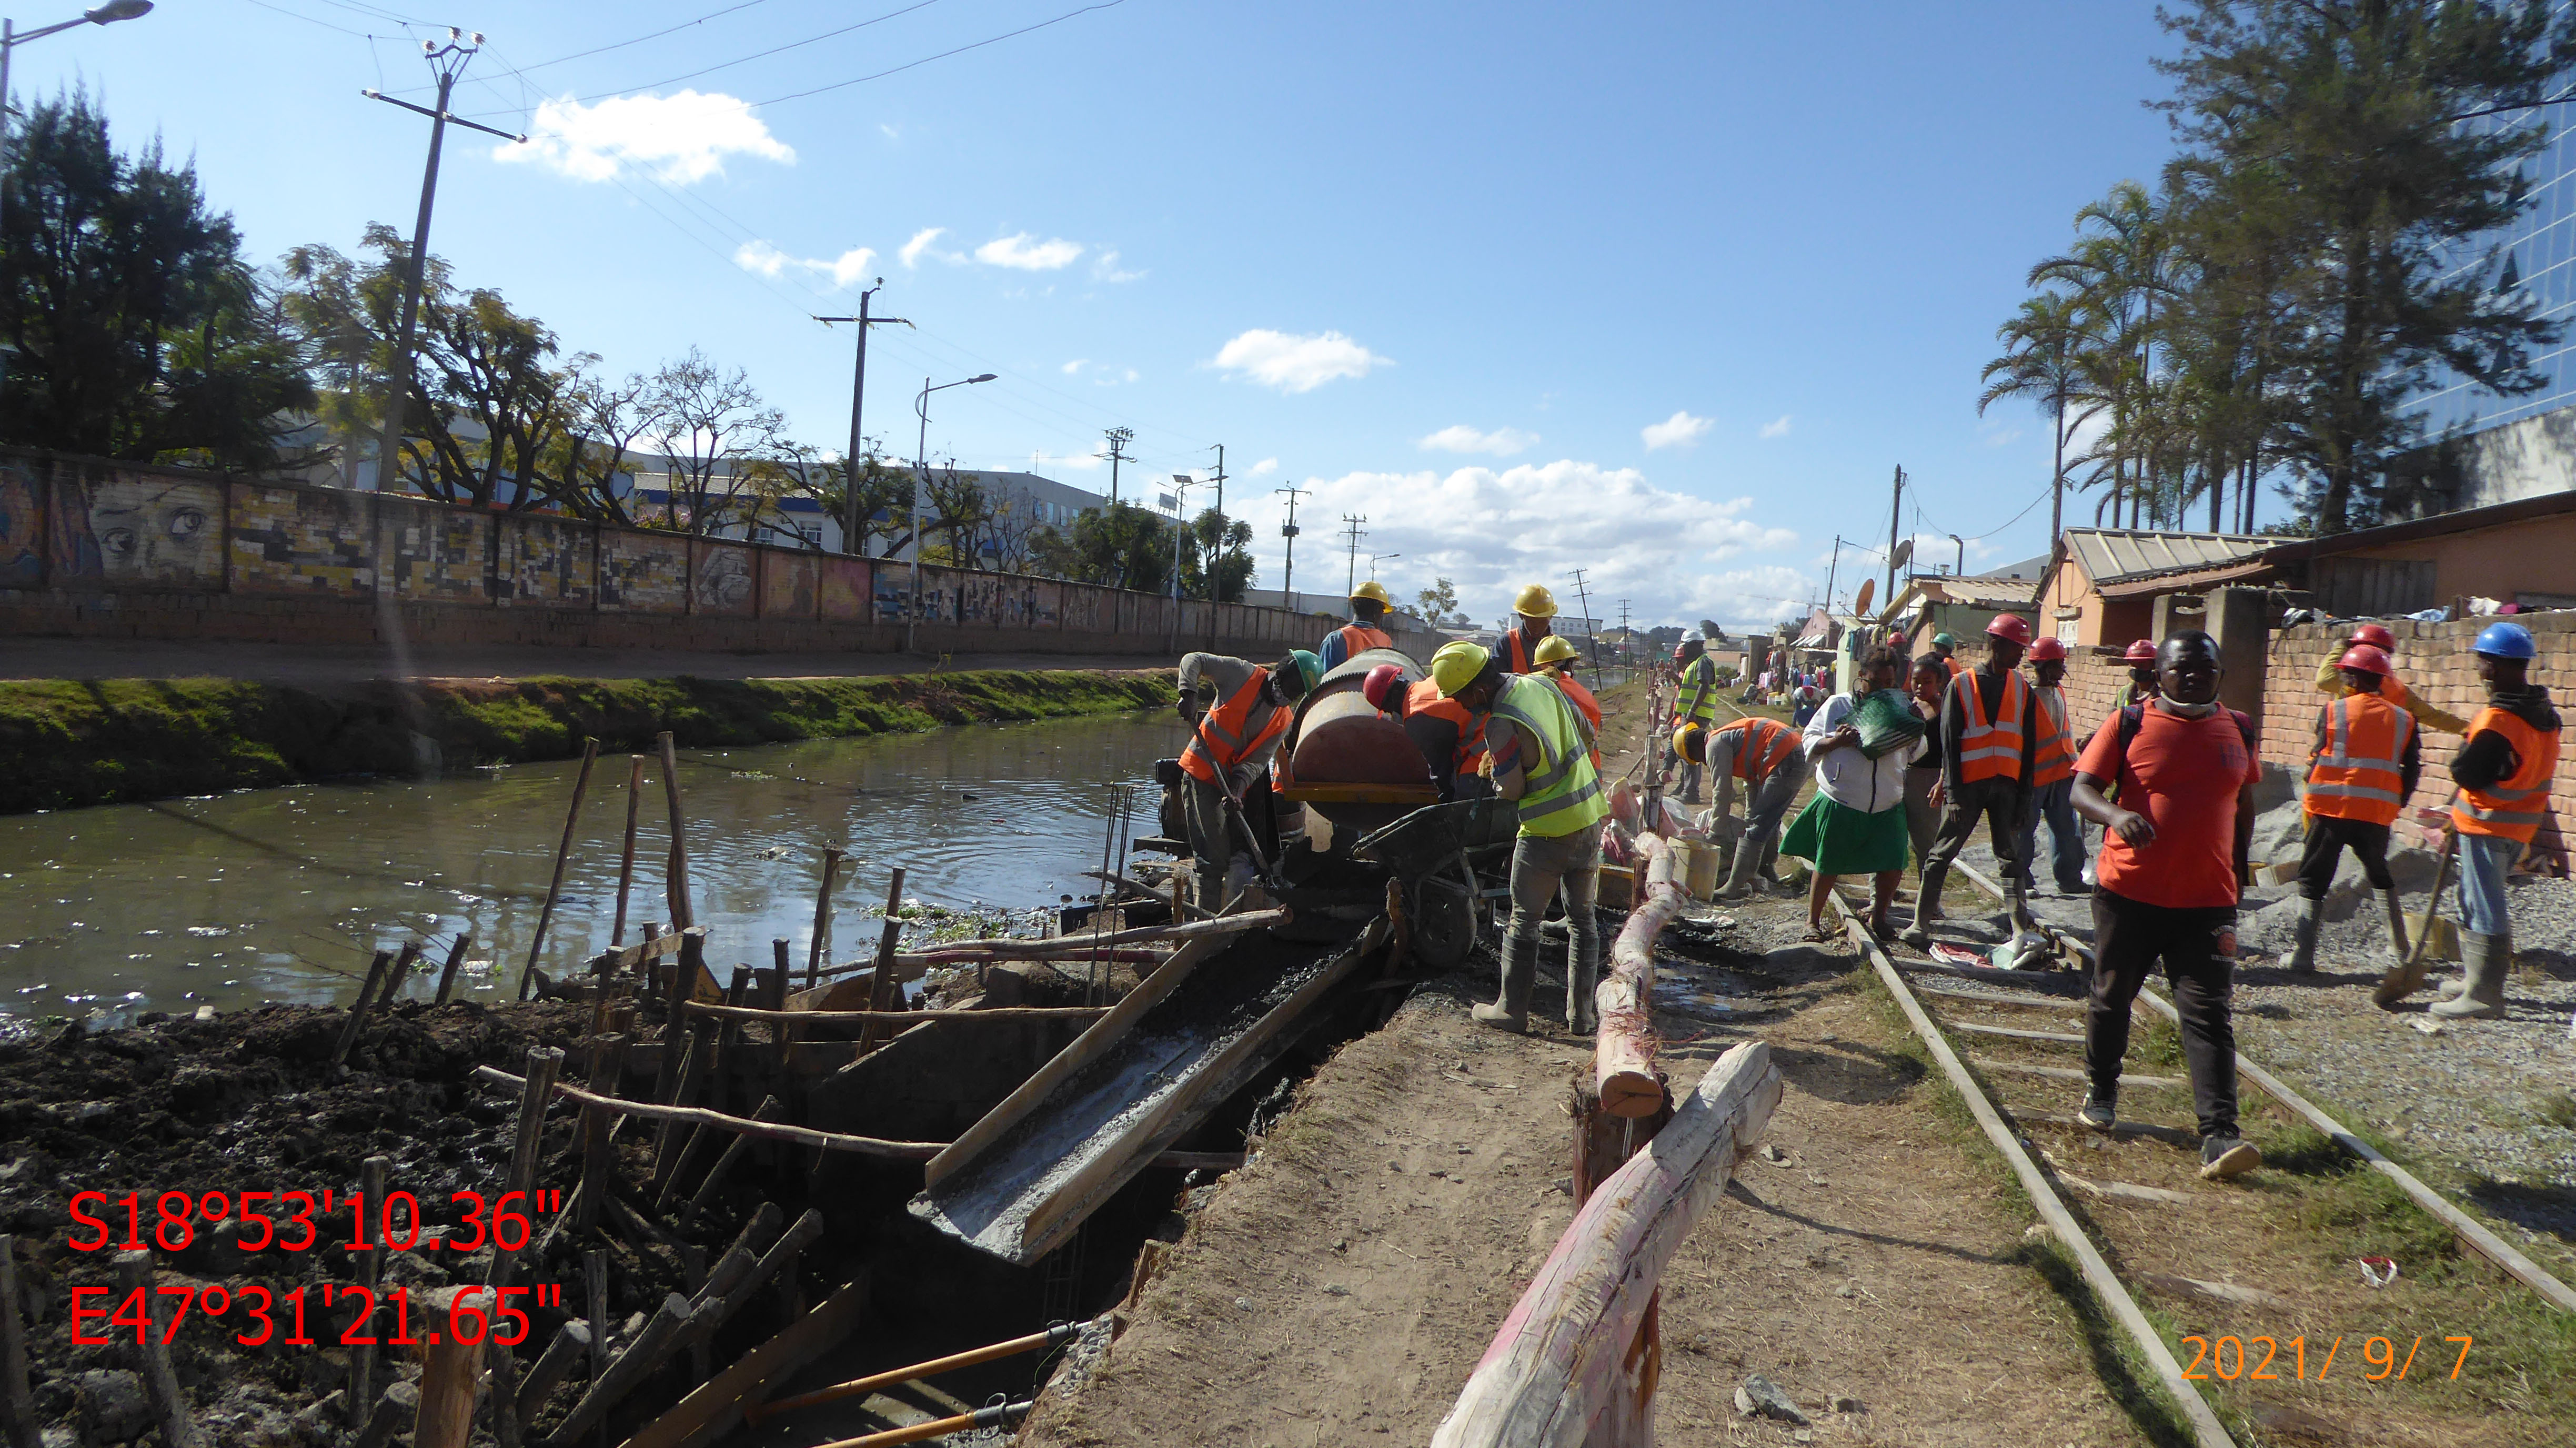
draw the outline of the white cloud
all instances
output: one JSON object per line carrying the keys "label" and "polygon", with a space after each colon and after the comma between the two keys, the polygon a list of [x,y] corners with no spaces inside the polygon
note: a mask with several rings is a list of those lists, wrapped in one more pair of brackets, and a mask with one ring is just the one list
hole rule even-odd
{"label": "white cloud", "polygon": [[1690,446],[1714,427],[1713,419],[1695,416],[1685,411],[1676,411],[1669,419],[1643,428],[1641,434],[1646,449],[1651,451],[1670,446]]}
{"label": "white cloud", "polygon": [[936,251],[931,248],[938,238],[946,234],[945,228],[931,227],[918,230],[897,253],[906,268],[917,268],[920,258],[927,253],[935,259],[955,264],[964,262],[962,253]]}
{"label": "white cloud", "polygon": [[1229,340],[1214,359],[1214,366],[1289,393],[1304,393],[1339,377],[1359,378],[1378,366],[1394,366],[1391,360],[1373,353],[1341,332],[1328,331],[1319,335],[1294,335],[1267,329],[1251,329]]}
{"label": "white cloud", "polygon": [[726,159],[741,155],[792,165],[796,153],[773,135],[745,101],[731,95],[684,90],[669,96],[646,95],[613,97],[588,106],[569,97],[541,102],[530,124],[530,143],[503,142],[492,153],[500,161],[541,163],[566,176],[582,181],[608,181],[628,173],[643,173],[665,183],[689,184],[723,172]]}
{"label": "white cloud", "polygon": [[1486,433],[1465,425],[1453,425],[1420,439],[1417,445],[1422,449],[1459,453],[1483,453],[1498,456],[1509,456],[1525,451],[1540,440],[1536,435],[1505,427]]}
{"label": "white cloud", "polygon": [[[1653,486],[1639,470],[1563,460],[1510,466],[1469,465],[1448,471],[1364,472],[1309,480],[1299,515],[1326,519],[1349,513],[1369,516],[1362,552],[1405,555],[1381,565],[1378,576],[1402,599],[1442,576],[1451,577],[1469,614],[1488,623],[1507,611],[1516,589],[1533,582],[1547,583],[1570,613],[1577,606],[1569,572],[1587,568],[1593,613],[1615,619],[1624,596],[1641,624],[1716,618],[1729,626],[1767,624],[1792,612],[1823,574],[1750,559],[1730,569],[1717,566],[1745,555],[1796,547],[1798,534],[1754,520],[1752,498],[1712,500]],[[1263,543],[1263,585],[1278,577],[1277,538]],[[1324,570],[1337,587],[1342,569]]]}
{"label": "white cloud", "polygon": [[1074,360],[1063,365],[1060,370],[1069,377],[1079,377],[1088,374],[1095,386],[1108,387],[1139,381],[1140,373],[1132,367],[1121,368],[1107,364],[1099,364],[1086,358]]}
{"label": "white cloud", "polygon": [[1060,370],[1064,375],[1071,376],[1078,375],[1081,370],[1087,363],[1089,359],[1077,358],[1063,364]]}
{"label": "white cloud", "polygon": [[1125,283],[1141,279],[1147,275],[1146,270],[1123,270],[1118,265],[1120,252],[1112,250],[1101,254],[1095,259],[1092,270],[1093,280],[1109,283]]}
{"label": "white cloud", "polygon": [[1058,238],[1036,243],[1031,233],[1023,232],[1009,237],[998,238],[978,246],[974,252],[975,259],[988,265],[1028,271],[1053,271],[1069,266],[1083,254],[1084,246]]}
{"label": "white cloud", "polygon": [[869,248],[854,248],[833,259],[800,258],[790,255],[765,240],[754,240],[739,247],[733,257],[744,269],[773,278],[790,269],[830,276],[834,287],[845,288],[868,276],[876,254]]}
{"label": "white cloud", "polygon": [[880,123],[878,129],[888,140],[900,140],[900,132],[897,127],[890,124]]}
{"label": "white cloud", "polygon": [[1279,467],[1279,461],[1274,457],[1263,459],[1253,465],[1250,471],[1250,476],[1258,477],[1277,471]]}
{"label": "white cloud", "polygon": [[1792,418],[1788,415],[1783,415],[1772,422],[1764,425],[1759,430],[1759,438],[1767,440],[1787,436],[1791,430]]}

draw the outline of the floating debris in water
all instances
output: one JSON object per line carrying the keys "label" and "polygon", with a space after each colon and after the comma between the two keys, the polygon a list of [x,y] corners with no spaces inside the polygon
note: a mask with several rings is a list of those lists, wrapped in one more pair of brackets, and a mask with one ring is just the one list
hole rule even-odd
{"label": "floating debris in water", "polygon": [[771,846],[754,852],[752,858],[760,860],[777,860],[787,858],[794,852],[788,846]]}
{"label": "floating debris in water", "polygon": [[193,925],[186,927],[188,934],[210,938],[228,936],[231,932],[230,927]]}

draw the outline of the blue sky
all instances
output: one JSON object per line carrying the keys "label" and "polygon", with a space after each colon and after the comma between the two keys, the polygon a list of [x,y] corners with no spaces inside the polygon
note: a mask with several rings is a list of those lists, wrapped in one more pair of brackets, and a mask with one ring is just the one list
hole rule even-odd
{"label": "blue sky", "polygon": [[[456,109],[539,139],[525,148],[452,132],[431,244],[465,285],[492,286],[618,373],[698,349],[748,371],[804,438],[836,452],[847,432],[851,334],[807,319],[854,309],[854,279],[886,277],[876,308],[919,323],[876,333],[866,430],[909,454],[914,390],[990,369],[1002,380],[933,398],[930,453],[1105,487],[1100,430],[1126,424],[1148,479],[1209,470],[1226,444],[1228,511],[1256,523],[1261,587],[1278,586],[1282,484],[1305,486],[1298,586],[1342,588],[1341,514],[1369,517],[1359,564],[1405,596],[1445,573],[1480,619],[1503,612],[1514,587],[1588,568],[1596,614],[1627,598],[1642,622],[1767,622],[1823,586],[1835,534],[1885,547],[1891,469],[1908,468],[1907,530],[1968,535],[1970,570],[2044,551],[2048,427],[2025,407],[1976,416],[1977,374],[2033,260],[2067,242],[2072,211],[2122,177],[2151,178],[2169,149],[2150,57],[2168,48],[2147,3],[1268,6],[1123,0],[1005,39],[1093,0],[666,0],[431,10],[418,0],[168,0],[143,20],[49,37],[14,58],[19,97],[86,82],[129,147],[158,132],[266,259],[309,241],[350,249],[368,220],[411,224],[427,122],[359,95],[368,86],[425,98],[417,41],[453,24],[488,32]],[[1881,560],[1845,549],[1837,593]],[[673,34],[547,65],[675,25]]]}

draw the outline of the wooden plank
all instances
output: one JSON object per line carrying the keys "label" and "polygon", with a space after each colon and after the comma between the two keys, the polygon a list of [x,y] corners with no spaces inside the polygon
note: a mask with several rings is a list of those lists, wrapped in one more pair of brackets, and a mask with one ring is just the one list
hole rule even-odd
{"label": "wooden plank", "polygon": [[1986,1025],[1970,1022],[1948,1022],[1949,1029],[1972,1034],[2055,1043],[2082,1045],[2085,1039],[2082,1035],[2059,1032],[2037,1031],[2019,1028]]}
{"label": "wooden plank", "polygon": [[868,1302],[868,1280],[863,1276],[839,1288],[817,1308],[739,1359],[625,1440],[624,1448],[709,1448],[743,1425],[743,1408],[765,1400],[783,1381],[844,1340],[859,1326]]}
{"label": "wooden plank", "polygon": [[690,927],[685,930],[666,933],[653,939],[639,942],[608,953],[615,970],[632,972],[648,961],[654,961],[680,950],[685,935],[705,936],[705,927]]}
{"label": "wooden plank", "polygon": [[2095,1182],[2067,1170],[2060,1159],[2043,1149],[2038,1155],[2059,1183],[2098,1199],[2168,1205],[2204,1207],[2214,1202],[2236,1200],[2230,1194],[2210,1193],[2198,1196],[2157,1188],[2121,1182]]}
{"label": "wooden plank", "polygon": [[[2089,1084],[2090,1074],[2082,1069],[1999,1061],[1988,1058],[1971,1056],[1964,1058],[1972,1065],[1984,1070]],[[2189,1081],[2179,1078],[2125,1074],[2118,1077],[2120,1086],[2156,1089],[2180,1089],[2189,1087]]]}
{"label": "wooden plank", "polygon": [[2089,1008],[2086,1000],[2020,995],[2007,997],[1993,994],[1950,989],[1918,982],[1915,987],[1919,994],[2000,1007],[2048,1009],[2081,1013]]}

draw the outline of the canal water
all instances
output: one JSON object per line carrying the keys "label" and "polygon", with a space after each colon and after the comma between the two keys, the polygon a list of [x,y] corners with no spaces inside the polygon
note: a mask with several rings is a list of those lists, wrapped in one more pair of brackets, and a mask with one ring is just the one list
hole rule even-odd
{"label": "canal water", "polygon": [[[0,1017],[32,1018],[349,1000],[374,950],[422,939],[434,964],[461,930],[473,936],[460,997],[506,1000],[528,958],[578,765],[569,761],[478,770],[427,781],[355,781],[0,818]],[[709,928],[709,964],[770,963],[773,937],[787,937],[797,966],[806,960],[824,846],[848,851],[834,897],[833,959],[848,961],[873,948],[891,866],[908,870],[904,895],[927,906],[1021,915],[1096,891],[1105,820],[1117,786],[1134,786],[1134,835],[1155,834],[1152,762],[1178,750],[1185,728],[1167,714],[948,728],[934,733],[681,752],[679,775],[697,921]],[[628,756],[614,753],[595,764],[541,967],[560,976],[609,944],[627,802]],[[639,922],[669,919],[662,882],[668,819],[657,761],[647,761],[627,941],[640,939]],[[414,974],[405,994],[434,992],[435,975]]]}

